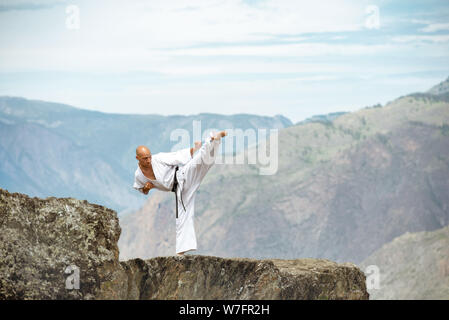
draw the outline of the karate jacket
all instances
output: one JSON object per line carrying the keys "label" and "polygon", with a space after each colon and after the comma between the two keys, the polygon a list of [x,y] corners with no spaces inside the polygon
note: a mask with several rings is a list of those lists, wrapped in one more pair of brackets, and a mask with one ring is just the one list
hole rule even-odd
{"label": "karate jacket", "polygon": [[[174,179],[175,167],[184,165],[191,159],[190,148],[186,148],[175,152],[162,152],[152,155],[151,163],[156,180],[151,180],[145,176],[138,165],[136,171],[135,171],[133,188],[134,188],[143,193],[142,189],[148,181],[154,185],[154,187],[162,191],[171,191],[173,187]],[[177,180],[181,190],[183,183],[182,179]]]}

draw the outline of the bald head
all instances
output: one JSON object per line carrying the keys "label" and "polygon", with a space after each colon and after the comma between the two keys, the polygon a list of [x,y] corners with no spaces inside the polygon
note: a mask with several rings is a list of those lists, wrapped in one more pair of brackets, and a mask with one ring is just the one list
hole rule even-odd
{"label": "bald head", "polygon": [[139,157],[151,155],[150,151],[146,146],[142,145],[141,145],[136,148],[136,156],[140,156]]}
{"label": "bald head", "polygon": [[147,168],[151,167],[151,158],[152,156],[150,150],[145,146],[141,145],[136,148],[136,159],[138,160],[141,167]]}

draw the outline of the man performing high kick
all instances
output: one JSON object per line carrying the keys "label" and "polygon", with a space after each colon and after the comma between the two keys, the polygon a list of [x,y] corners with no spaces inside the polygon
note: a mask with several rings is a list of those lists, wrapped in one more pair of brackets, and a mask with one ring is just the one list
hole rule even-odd
{"label": "man performing high kick", "polygon": [[[195,147],[183,149],[175,152],[162,152],[152,155],[149,149],[145,146],[138,146],[136,150],[136,158],[138,161],[138,166],[135,172],[134,183],[133,187],[146,195],[153,188],[168,192],[173,191],[176,196],[176,253],[182,256],[185,252],[197,249],[197,245],[193,219],[194,217],[194,203],[196,195],[196,191],[207,173],[214,163],[222,137],[227,135],[226,130],[215,134],[211,133],[203,145],[199,142],[195,142]],[[197,150],[200,151],[194,155]]]}

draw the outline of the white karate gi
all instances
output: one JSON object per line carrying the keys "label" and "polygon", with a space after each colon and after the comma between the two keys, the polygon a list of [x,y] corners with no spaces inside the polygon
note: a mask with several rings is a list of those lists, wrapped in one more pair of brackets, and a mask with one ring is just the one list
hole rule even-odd
{"label": "white karate gi", "polygon": [[[143,193],[141,190],[149,180],[158,190],[171,192],[174,181],[175,166],[180,166],[177,172],[178,190],[177,188],[178,204],[178,219],[176,219],[176,253],[189,251],[197,249],[197,245],[193,219],[194,217],[194,203],[197,190],[206,174],[214,163],[218,152],[218,147],[222,139],[211,141],[212,133],[211,137],[207,138],[205,142],[192,158],[190,154],[190,148],[183,149],[176,152],[163,152],[153,155],[151,161],[152,166],[156,180],[152,180],[146,177],[138,166],[135,172],[135,178],[133,187]],[[181,192],[183,202],[186,210],[185,211],[181,201]]]}

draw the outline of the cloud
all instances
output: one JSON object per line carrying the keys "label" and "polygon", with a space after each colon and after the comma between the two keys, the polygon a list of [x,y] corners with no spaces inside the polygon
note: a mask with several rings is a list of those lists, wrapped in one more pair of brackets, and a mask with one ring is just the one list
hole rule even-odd
{"label": "cloud", "polygon": [[429,24],[425,27],[421,29],[420,30],[420,31],[425,32],[434,32],[444,30],[449,30],[449,23],[432,23],[434,24]]}
{"label": "cloud", "polygon": [[343,55],[347,56],[365,54],[377,54],[392,48],[390,46],[382,44],[367,45],[349,44],[336,44],[318,43],[281,44],[269,45],[252,45],[230,46],[210,48],[191,48],[174,50],[165,52],[167,55],[176,56],[240,56],[265,57],[298,57],[332,55]]}
{"label": "cloud", "polygon": [[[162,50],[163,49],[127,48],[112,49],[107,47],[87,50],[75,47],[69,48],[48,47],[40,49],[5,49],[0,52],[0,70],[7,71],[21,71],[32,70],[36,71],[51,70],[60,71],[111,72],[144,71],[170,75],[204,75],[242,73],[290,73],[297,72],[334,70],[337,65],[325,62],[326,57],[341,57],[374,56],[401,49],[401,47],[386,44],[372,45],[312,43],[300,44],[258,45],[245,45],[210,48],[211,47]],[[312,57],[316,62],[310,62],[291,61],[290,59],[302,58]],[[268,57],[272,61],[265,61]]]}
{"label": "cloud", "polygon": [[392,37],[392,41],[401,43],[422,42],[440,43],[444,43],[449,41],[449,35],[445,34],[447,35],[407,35]]}
{"label": "cloud", "polygon": [[269,0],[261,2],[256,6],[246,4],[236,0],[229,0],[225,1],[193,1],[196,10],[178,10],[186,7],[186,1],[176,1],[164,2],[163,6],[158,2],[149,4],[144,11],[145,20],[152,39],[156,41],[155,46],[184,46],[203,43],[225,43],[266,40],[275,35],[293,35],[297,36],[302,33],[346,31],[354,31],[364,28],[365,13],[363,5],[357,1],[338,1],[325,0],[318,3],[307,1],[289,1]]}
{"label": "cloud", "polygon": [[[322,38],[312,43],[314,34],[322,35],[364,30],[365,8],[359,0],[324,0],[319,3],[294,0],[272,0],[243,2],[239,0],[206,0],[132,1],[125,3],[115,0],[75,1],[79,7],[80,21],[80,30],[68,30],[65,25],[66,11],[59,8],[46,13],[10,13],[9,20],[0,21],[0,28],[9,28],[15,32],[3,33],[0,54],[0,71],[49,70],[82,71],[124,71],[143,70],[168,74],[197,75],[228,73],[227,65],[222,58],[244,57],[248,60],[254,57],[265,58],[293,58],[304,57],[369,55],[376,52],[382,53],[389,48],[380,44],[369,45],[359,44],[337,44],[334,40]],[[266,67],[274,73],[276,64],[281,73],[288,68],[289,63],[279,60]],[[213,64],[202,58],[215,59]],[[249,60],[250,69],[257,70]]]}
{"label": "cloud", "polygon": [[49,2],[44,3],[34,2],[7,1],[3,1],[3,4],[0,4],[0,13],[2,12],[15,11],[27,11],[31,10],[32,11],[37,10],[50,9],[56,6],[62,5],[64,3],[62,2],[55,2],[47,3]]}
{"label": "cloud", "polygon": [[[371,73],[388,72],[392,65],[385,65],[389,58],[411,61],[412,56],[439,57],[447,54],[448,35],[419,34],[415,35],[399,35],[393,29],[365,30],[365,2],[353,0],[315,2],[292,0],[272,0],[243,2],[239,0],[206,0],[132,1],[125,3],[115,0],[73,1],[79,6],[81,27],[75,31],[65,28],[65,10],[59,8],[37,12],[9,12],[8,21],[0,19],[0,29],[12,31],[3,33],[0,48],[0,72],[27,71],[61,71],[114,73],[135,71],[152,73],[171,79],[211,76],[215,78],[249,74],[264,76],[269,74],[273,76],[312,73],[333,73],[350,74],[354,72]],[[429,31],[443,28],[446,24],[432,24],[430,20],[420,21]],[[412,67],[403,62],[404,71]],[[32,2],[37,6],[48,2]],[[16,2],[10,1],[5,4],[11,6]],[[17,2],[24,7],[28,2]]]}

